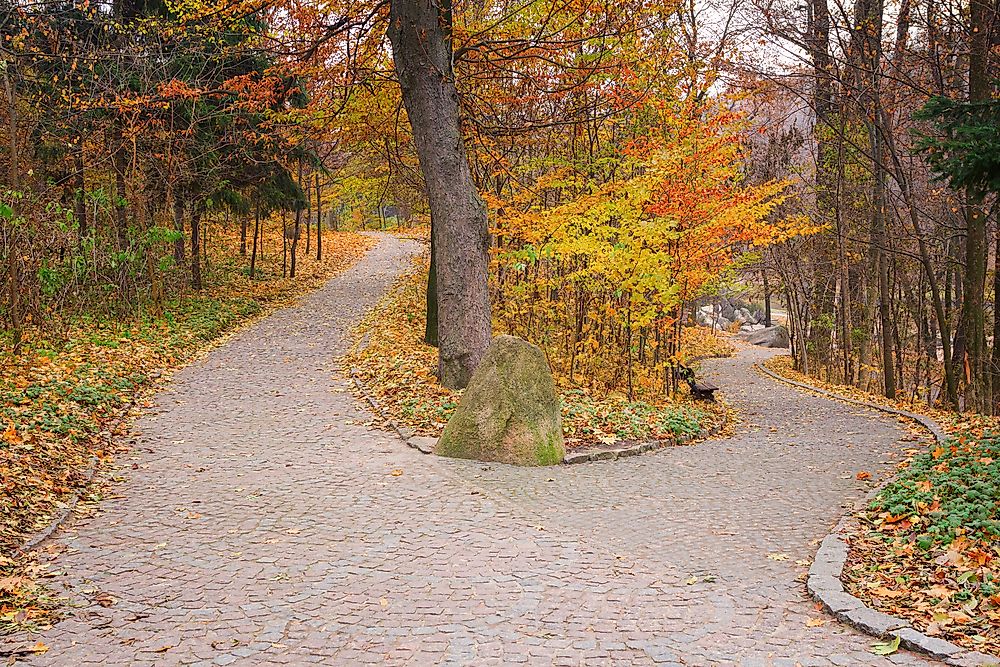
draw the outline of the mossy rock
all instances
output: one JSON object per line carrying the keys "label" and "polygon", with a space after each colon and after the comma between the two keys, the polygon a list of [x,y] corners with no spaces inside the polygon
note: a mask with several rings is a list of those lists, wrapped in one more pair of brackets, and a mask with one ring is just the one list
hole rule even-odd
{"label": "mossy rock", "polygon": [[436,445],[435,452],[443,456],[528,466],[558,465],[565,455],[559,400],[551,373],[544,354],[539,348],[515,337],[502,335],[493,340]]}

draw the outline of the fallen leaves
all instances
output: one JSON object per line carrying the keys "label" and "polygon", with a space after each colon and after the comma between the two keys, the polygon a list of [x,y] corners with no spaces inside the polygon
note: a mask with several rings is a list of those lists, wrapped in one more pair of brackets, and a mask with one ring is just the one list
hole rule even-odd
{"label": "fallen leaves", "polygon": [[[426,259],[415,262],[414,271],[398,280],[388,295],[365,319],[357,329],[355,343],[346,360],[385,416],[423,436],[439,436],[461,398],[461,392],[444,388],[436,381],[437,349],[423,343],[425,328]],[[693,405],[667,399],[659,392],[631,400],[619,393],[594,391],[581,385],[580,376],[573,381],[558,374],[554,377],[561,396],[563,425],[567,450],[595,446],[612,447],[628,441],[665,440],[678,435],[692,435],[721,418],[724,406]],[[704,328],[696,327],[698,331],[682,332],[689,350],[702,350],[721,356],[732,350],[729,344],[709,335]]]}
{"label": "fallen leaves", "polygon": [[[224,339],[224,335],[274,309],[293,303],[298,297],[354,263],[377,241],[369,237],[350,233],[328,233],[324,239],[326,259],[302,258],[297,279],[281,279],[281,241],[270,247],[257,279],[251,282],[240,264],[231,261],[238,256],[238,229],[235,235],[213,237],[213,284],[198,294],[182,294],[155,316],[146,311],[136,318],[124,314],[114,319],[87,316],[60,320],[60,337],[47,337],[45,330],[28,328],[21,354],[0,366],[0,555],[14,553],[27,536],[46,526],[67,500],[85,489],[92,466],[115,458],[130,424],[159,382],[169,378],[169,371],[193,360]],[[45,625],[44,614],[52,606],[30,581],[14,590],[0,590],[0,633],[20,627]],[[191,521],[201,517],[191,510],[184,517]],[[186,446],[182,439],[173,446]]]}
{"label": "fallen leaves", "polygon": [[[923,447],[906,448],[897,476],[879,492],[871,507],[856,514],[857,523],[850,537],[849,565],[844,569],[844,587],[872,607],[906,620],[918,629],[973,650],[1000,655],[1000,549],[997,538],[1000,531],[1000,440],[994,435],[1000,431],[1000,418],[944,412],[920,402],[896,402],[849,387],[828,384],[793,371],[785,358],[777,357],[765,365],[788,378],[818,386],[842,396],[930,416],[952,436],[946,443],[928,442],[929,436],[906,419],[911,432],[904,440],[928,443]],[[887,655],[898,649],[898,641],[880,643],[873,650]]]}
{"label": "fallen leaves", "polygon": [[884,656],[892,655],[899,650],[901,638],[897,635],[891,640],[876,643],[872,645],[871,649],[873,654]]}

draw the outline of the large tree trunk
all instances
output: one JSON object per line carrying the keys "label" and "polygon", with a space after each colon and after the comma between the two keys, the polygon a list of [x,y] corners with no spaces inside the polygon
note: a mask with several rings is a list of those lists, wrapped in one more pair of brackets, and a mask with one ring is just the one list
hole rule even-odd
{"label": "large tree trunk", "polygon": [[[965,336],[965,346],[968,357],[966,408],[979,411],[986,408],[984,361],[986,344],[985,337],[984,297],[987,262],[987,217],[982,205],[982,198],[976,195],[969,195],[968,208],[965,218],[967,225],[965,266],[966,270],[963,288],[962,326]],[[990,81],[988,65],[989,51],[989,0],[972,0],[970,4],[969,93],[969,101],[980,102],[990,99]]]}
{"label": "large tree trunk", "polygon": [[447,32],[450,26],[450,10],[430,0],[391,0],[388,34],[392,47],[394,62],[427,190],[434,231],[439,323],[439,371],[442,384],[454,388],[465,387],[491,341],[491,320],[488,288],[489,238],[486,210],[473,181],[460,127],[458,98],[452,65],[452,54]]}
{"label": "large tree trunk", "polygon": [[993,415],[1000,415],[1000,310],[997,306],[1000,302],[1000,227],[999,225],[995,235],[995,248],[997,263],[994,273],[994,312],[993,345],[991,363],[991,377],[992,401],[991,409]]}

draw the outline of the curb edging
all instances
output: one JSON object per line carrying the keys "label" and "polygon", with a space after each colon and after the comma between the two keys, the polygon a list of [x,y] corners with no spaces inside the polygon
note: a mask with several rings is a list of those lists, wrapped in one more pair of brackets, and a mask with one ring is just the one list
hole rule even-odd
{"label": "curb edging", "polygon": [[[649,440],[627,447],[601,449],[566,453],[561,463],[567,465],[601,461],[610,461],[633,456],[669,447],[683,445],[697,439],[710,438],[723,430],[729,421],[729,409],[723,413],[721,420],[709,429],[693,434],[659,440]],[[389,416],[360,379],[356,369],[351,368],[350,375],[355,387],[381,419],[389,425],[407,445],[425,454],[432,454],[438,438],[416,434],[414,429],[401,425]]]}
{"label": "curb edging", "polygon": [[360,380],[356,369],[351,369],[350,374],[352,381],[359,392],[365,399],[380,418],[390,426],[407,445],[425,454],[432,454],[437,438],[418,435],[414,429],[399,424],[388,416],[386,412],[368,390],[364,383]]}
{"label": "curb edging", "polygon": [[[966,649],[951,642],[922,633],[905,620],[868,607],[863,601],[844,590],[841,578],[848,554],[848,543],[841,535],[854,517],[850,514],[842,517],[831,532],[823,539],[808,572],[806,583],[808,594],[836,619],[865,633],[881,639],[898,637],[900,646],[914,652],[921,653],[953,667],[984,667],[1000,665],[1000,659],[977,651]],[[909,419],[917,423],[930,433],[937,443],[943,443],[948,437],[938,424],[926,416],[877,404],[844,397],[824,389],[786,378],[755,362],[755,369],[774,380],[836,400]],[[859,505],[866,506],[891,478],[867,494]]]}
{"label": "curb edging", "polygon": [[72,497],[62,509],[50,522],[45,528],[35,533],[20,546],[19,551],[26,552],[34,550],[56,533],[59,528],[63,526],[75,509],[85,492],[93,481],[97,471],[99,457],[92,455],[84,472],[84,478],[77,493],[74,493]]}

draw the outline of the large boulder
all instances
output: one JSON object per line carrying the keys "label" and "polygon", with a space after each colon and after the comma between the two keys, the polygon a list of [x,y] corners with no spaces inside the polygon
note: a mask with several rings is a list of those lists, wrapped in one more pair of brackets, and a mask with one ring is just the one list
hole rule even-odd
{"label": "large boulder", "polygon": [[552,376],[544,354],[538,347],[512,336],[500,335],[493,340],[436,445],[435,452],[444,456],[529,466],[553,465],[561,462],[565,454],[559,401]]}
{"label": "large boulder", "polygon": [[736,308],[733,304],[730,299],[724,297],[721,299],[720,310],[721,316],[730,322],[736,320]]}
{"label": "large boulder", "polygon": [[789,334],[785,327],[778,325],[743,334],[741,334],[741,338],[755,345],[771,348],[789,348],[790,344]]}

